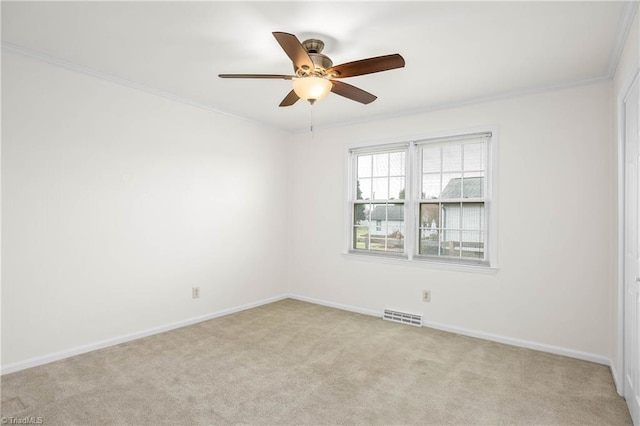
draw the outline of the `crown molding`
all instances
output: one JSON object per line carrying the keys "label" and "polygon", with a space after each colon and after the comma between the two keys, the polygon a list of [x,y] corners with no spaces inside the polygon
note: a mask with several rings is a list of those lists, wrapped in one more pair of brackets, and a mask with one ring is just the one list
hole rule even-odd
{"label": "crown molding", "polygon": [[623,52],[631,28],[633,24],[633,19],[637,10],[639,2],[636,0],[626,2],[620,17],[618,28],[613,48],[610,53],[608,67],[608,78],[613,79]]}
{"label": "crown molding", "polygon": [[87,67],[14,44],[8,42],[2,41],[0,45],[2,52],[17,54],[37,60],[55,66],[95,78],[124,86],[130,88],[148,93],[170,100],[234,119],[270,128],[270,129],[287,132],[285,130],[267,123],[240,116],[226,112],[188,98],[177,95],[158,89],[138,83],[134,81],[122,78]]}

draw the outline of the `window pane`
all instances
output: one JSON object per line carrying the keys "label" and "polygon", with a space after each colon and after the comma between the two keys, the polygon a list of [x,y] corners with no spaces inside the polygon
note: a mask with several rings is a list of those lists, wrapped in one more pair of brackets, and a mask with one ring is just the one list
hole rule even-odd
{"label": "window pane", "polygon": [[479,231],[463,231],[462,233],[461,256],[463,257],[480,259],[484,259],[484,248],[483,233]]}
{"label": "window pane", "polygon": [[369,217],[371,208],[371,204],[354,204],[354,225],[359,226],[369,226]]}
{"label": "window pane", "polygon": [[479,171],[485,169],[485,151],[483,143],[474,143],[470,144],[466,144],[463,146],[464,152],[464,171]]}
{"label": "window pane", "polygon": [[422,181],[422,199],[435,199],[439,198],[440,194],[440,182],[441,174],[424,174]]}
{"label": "window pane", "polygon": [[462,229],[467,230],[484,230],[484,203],[464,203],[462,207]]}
{"label": "window pane", "polygon": [[435,203],[431,204],[420,204],[420,227],[422,228],[420,231],[419,254],[435,256],[439,254],[440,224],[440,203]]}
{"label": "window pane", "polygon": [[357,157],[357,165],[358,177],[371,177],[371,155],[362,155]]}
{"label": "window pane", "polygon": [[389,199],[405,199],[405,179],[402,177],[394,177],[390,179],[390,186],[389,191],[390,189]]}
{"label": "window pane", "polygon": [[367,250],[369,246],[369,227],[354,227],[354,231],[353,236],[354,234],[353,248],[358,249]]}
{"label": "window pane", "polygon": [[441,164],[440,147],[433,147],[431,148],[423,148],[422,153],[422,165],[423,173],[437,172],[441,172]]}
{"label": "window pane", "polygon": [[447,229],[443,229],[441,233],[440,250],[440,254],[444,256],[460,256],[460,231],[456,230]]}
{"label": "window pane", "polygon": [[404,252],[404,234],[405,236],[404,226],[398,225],[393,225],[389,224],[388,228],[387,243],[387,251],[400,253]]}
{"label": "window pane", "polygon": [[456,229],[460,228],[460,203],[453,203],[449,204],[442,204],[441,225],[443,228]]}
{"label": "window pane", "polygon": [[404,248],[404,205],[400,204],[394,204],[384,205],[378,204],[373,207],[369,229],[369,243],[368,250],[376,251],[399,252],[403,252]]}
{"label": "window pane", "polygon": [[420,207],[419,254],[435,256],[460,257],[484,259],[484,203],[441,203],[422,203]]}
{"label": "window pane", "polygon": [[484,174],[481,172],[472,172],[470,173],[465,173],[463,177],[463,181],[462,185],[463,189],[463,198],[483,198],[484,194]]}
{"label": "window pane", "polygon": [[439,254],[439,230],[435,229],[424,229],[420,231],[420,237],[419,254],[428,255],[434,255],[434,256]]}
{"label": "window pane", "polygon": [[462,171],[462,146],[459,144],[450,144],[442,147],[442,172],[453,171]]}
{"label": "window pane", "polygon": [[356,199],[361,200],[367,200],[371,199],[371,179],[359,179],[357,182],[356,195]]}
{"label": "window pane", "polygon": [[403,252],[404,248],[404,205],[400,204],[389,204],[387,207],[387,227],[386,231],[387,243],[387,250],[394,252]]}
{"label": "window pane", "polygon": [[461,174],[457,173],[451,173],[447,174],[442,174],[442,189],[441,198],[446,199],[461,198],[461,188],[462,190]]}
{"label": "window pane", "polygon": [[389,174],[392,176],[405,176],[405,152],[394,152],[389,154]]}
{"label": "window pane", "polygon": [[379,204],[374,206],[371,215],[371,221],[380,220],[387,220],[398,224],[404,226],[404,204]]}
{"label": "window pane", "polygon": [[464,243],[479,243],[483,242],[483,233],[480,231],[471,231],[463,230],[465,231],[461,231],[461,241]]}
{"label": "window pane", "polygon": [[446,229],[442,229],[441,232],[441,241],[443,246],[445,245],[444,243],[454,242],[457,246],[457,244],[460,240],[460,231],[458,230]]}
{"label": "window pane", "polygon": [[389,170],[389,156],[388,152],[383,154],[379,154],[373,155],[373,176],[388,176]]}
{"label": "window pane", "polygon": [[366,249],[369,245],[369,229],[371,206],[370,204],[354,204],[354,230],[353,235],[354,239],[353,244],[353,248],[360,249]]}
{"label": "window pane", "polygon": [[440,204],[422,204],[420,207],[420,225],[422,228],[426,228],[434,230],[440,227]]}
{"label": "window pane", "polygon": [[372,199],[379,200],[384,200],[388,199],[389,194],[388,193],[388,186],[389,182],[388,178],[373,178],[373,195]]}

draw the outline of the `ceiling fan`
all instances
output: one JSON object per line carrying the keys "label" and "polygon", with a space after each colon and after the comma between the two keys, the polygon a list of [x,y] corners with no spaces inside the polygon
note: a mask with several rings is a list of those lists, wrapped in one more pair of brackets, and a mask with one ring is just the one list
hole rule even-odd
{"label": "ceiling fan", "polygon": [[321,53],[325,45],[321,40],[310,39],[301,43],[295,35],[282,32],[272,32],[275,38],[293,63],[295,75],[259,74],[219,74],[219,78],[247,78],[292,80],[293,88],[281,102],[280,107],[291,106],[301,98],[308,101],[312,104],[325,97],[331,92],[363,104],[368,104],[374,101],[377,97],[370,93],[349,84],[340,81],[340,79],[385,71],[400,68],[405,66],[404,58],[398,54],[393,54],[368,58],[334,66],[330,58]]}

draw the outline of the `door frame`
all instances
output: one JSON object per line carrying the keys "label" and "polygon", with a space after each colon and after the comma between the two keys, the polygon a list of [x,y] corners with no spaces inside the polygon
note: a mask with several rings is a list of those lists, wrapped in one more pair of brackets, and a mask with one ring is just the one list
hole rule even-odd
{"label": "door frame", "polygon": [[617,335],[616,342],[617,354],[611,365],[612,374],[618,395],[624,396],[624,334],[625,312],[624,265],[625,231],[624,219],[625,213],[625,178],[626,174],[625,165],[626,154],[625,149],[625,100],[635,82],[640,76],[640,62],[637,62],[617,95],[617,202],[618,213],[617,218],[617,288],[617,327],[615,331]]}

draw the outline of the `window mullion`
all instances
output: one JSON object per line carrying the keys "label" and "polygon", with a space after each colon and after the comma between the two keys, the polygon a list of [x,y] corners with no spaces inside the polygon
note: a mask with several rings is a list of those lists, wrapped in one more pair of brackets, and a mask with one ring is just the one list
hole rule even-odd
{"label": "window mullion", "polygon": [[372,220],[373,220],[371,217],[373,209],[373,204],[370,200],[369,205],[368,214],[368,218],[367,222],[369,223],[369,232],[367,232],[367,243],[366,248],[368,251],[371,246],[371,232],[370,232]]}
{"label": "window mullion", "polygon": [[465,191],[465,187],[464,189],[465,181],[465,166],[464,149],[464,145],[460,145],[461,155],[460,175],[461,183],[461,190],[460,197],[464,199]]}
{"label": "window mullion", "polygon": [[463,216],[464,212],[463,211],[463,207],[464,203],[460,201],[460,208],[459,229],[458,233],[459,253],[459,257],[462,257],[462,244],[463,224]]}
{"label": "window mullion", "polygon": [[489,251],[490,249],[489,244],[488,225],[489,211],[490,207],[486,201],[482,203],[484,207],[483,227],[482,234],[483,242],[485,249],[483,257],[483,260],[486,261],[489,259]]}
{"label": "window mullion", "polygon": [[391,168],[391,153],[386,154],[387,159],[386,163],[387,163],[386,177],[387,179],[386,183],[387,189],[387,199],[385,203],[385,219],[383,231],[384,235],[384,251],[388,253],[389,223],[389,201],[391,197],[391,186],[390,182]]}
{"label": "window mullion", "polygon": [[407,150],[405,161],[405,197],[404,201],[405,219],[405,241],[404,248],[409,260],[413,259],[415,252],[416,230],[416,191],[419,186],[416,181],[419,175],[418,172],[416,153],[415,145],[411,143]]}
{"label": "window mullion", "polygon": [[438,205],[439,223],[437,236],[438,238],[438,250],[437,255],[440,256],[442,252],[442,238],[444,230],[444,214],[442,204],[442,202],[439,202]]}

